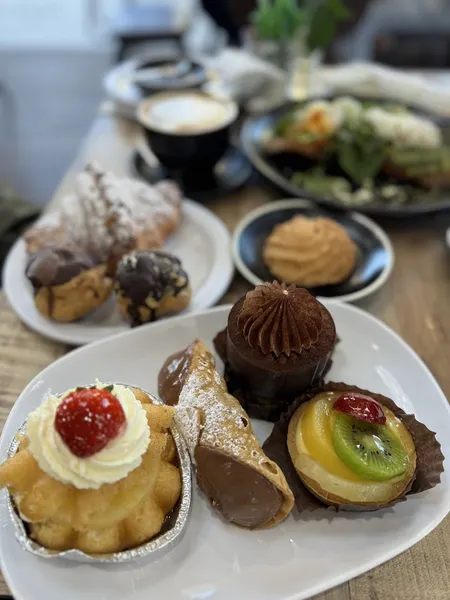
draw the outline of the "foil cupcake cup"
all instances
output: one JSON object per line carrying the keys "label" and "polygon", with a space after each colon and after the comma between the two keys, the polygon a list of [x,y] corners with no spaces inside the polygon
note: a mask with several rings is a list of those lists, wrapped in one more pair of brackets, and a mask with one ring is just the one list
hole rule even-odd
{"label": "foil cupcake cup", "polygon": [[[167,517],[159,534],[144,544],[128,550],[114,553],[94,555],[90,555],[78,550],[58,551],[48,549],[40,545],[29,536],[26,525],[19,514],[12,495],[8,493],[8,509],[15,531],[15,537],[24,550],[45,559],[63,558],[69,560],[86,563],[125,563],[144,558],[156,558],[172,549],[181,539],[187,525],[190,511],[192,496],[192,473],[190,457],[184,441],[175,424],[170,428],[176,446],[181,477],[182,486],[180,499],[175,507]],[[26,433],[26,420],[19,429],[9,447],[7,453],[8,457],[14,456],[18,450],[21,436]],[[141,391],[147,395],[154,404],[163,405],[161,400],[138,386],[116,382],[108,382],[120,385],[124,385]]]}

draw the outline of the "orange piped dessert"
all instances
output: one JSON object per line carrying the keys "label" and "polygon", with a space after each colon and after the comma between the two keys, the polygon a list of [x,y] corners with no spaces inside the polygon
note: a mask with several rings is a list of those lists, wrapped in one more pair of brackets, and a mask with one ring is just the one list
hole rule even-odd
{"label": "orange piped dessert", "polygon": [[332,219],[325,217],[306,217],[302,215],[297,215],[292,218],[275,226],[271,233],[264,242],[263,253],[264,262],[274,277],[283,281],[310,289],[315,287],[338,284],[346,280],[353,272],[357,263],[358,253],[358,248],[344,227]]}

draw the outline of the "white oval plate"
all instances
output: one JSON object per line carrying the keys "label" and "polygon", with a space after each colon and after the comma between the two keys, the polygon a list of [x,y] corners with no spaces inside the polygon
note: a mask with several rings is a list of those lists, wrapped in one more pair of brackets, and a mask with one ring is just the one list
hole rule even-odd
{"label": "white oval plate", "polygon": [[[275,201],[256,209],[247,215],[236,227],[232,240],[232,252],[234,263],[241,274],[251,283],[256,286],[269,279],[270,273],[264,265],[262,257],[262,244],[269,230],[275,225],[291,218],[297,213],[313,216],[327,216],[338,221],[347,231],[358,247],[356,268],[349,279],[338,285],[321,287],[310,291],[319,298],[323,295],[331,300],[345,302],[356,302],[376,292],[387,282],[392,272],[395,261],[394,250],[387,234],[371,219],[357,212],[346,212],[331,214],[325,209],[306,199],[288,199]],[[265,279],[261,278],[244,260],[240,242],[247,239],[246,252],[251,250],[261,276],[267,270]],[[246,235],[250,229],[261,230],[250,235]],[[378,272],[376,276],[368,276],[375,268]],[[273,215],[271,226],[266,223]]]}
{"label": "white oval plate", "polygon": [[130,59],[115,66],[107,72],[103,79],[103,87],[108,97],[120,105],[121,109],[128,114],[134,120],[137,106],[142,97],[138,87],[132,84],[130,76],[136,67],[136,59]]}
{"label": "white oval plate", "polygon": [[[121,62],[110,69],[105,75],[103,79],[103,87],[108,97],[116,103],[120,113],[124,116],[134,120],[137,107],[143,96],[138,86],[134,84],[131,76],[138,66],[143,56],[139,58],[134,58]],[[180,53],[169,44],[162,43],[159,49],[154,49],[151,53],[151,58],[155,60],[170,60],[180,58]]]}
{"label": "white oval plate", "polygon": [[[190,200],[184,200],[182,221],[178,230],[167,239],[164,249],[179,257],[190,279],[193,294],[191,303],[185,312],[198,312],[215,304],[227,290],[234,272],[230,249],[230,236],[223,222],[208,209]],[[32,289],[24,274],[27,258],[24,241],[20,240],[12,248],[6,260],[3,272],[3,287],[10,305],[22,321],[32,329],[49,338],[73,345],[83,345],[116,334],[129,328],[121,315],[113,296],[103,305],[83,319],[72,323],[57,323],[41,315],[35,306]]]}
{"label": "white oval plate", "polygon": [[[24,551],[15,541],[4,498],[0,494],[0,561],[4,576],[16,600],[97,600],[105,597],[109,600],[231,600],[302,600],[353,578],[395,556],[419,541],[443,520],[450,508],[450,471],[442,476],[442,483],[432,490],[412,497],[390,509],[364,514],[316,512],[297,520],[292,516],[275,528],[265,531],[246,531],[225,523],[208,506],[203,496],[194,491],[191,518],[183,539],[169,554],[156,562],[139,561],[128,565],[99,566],[75,564],[61,560],[43,561]],[[60,392],[71,386],[82,385],[98,378],[106,381],[115,379],[156,392],[158,372],[167,356],[200,337],[212,345],[211,339],[226,325],[229,307],[218,307],[204,313],[169,319],[150,327],[138,328],[74,351],[47,368],[28,385],[15,404],[0,440],[0,460],[4,458],[11,439],[30,411],[38,406],[45,391]],[[450,409],[440,388],[423,362],[397,335],[375,318],[350,305],[332,302],[326,304],[333,315],[341,341],[338,347],[330,378],[351,383],[390,396],[404,411],[413,412],[436,433],[446,457],[450,456]],[[267,423],[253,422],[262,441],[268,434],[271,426]]]}

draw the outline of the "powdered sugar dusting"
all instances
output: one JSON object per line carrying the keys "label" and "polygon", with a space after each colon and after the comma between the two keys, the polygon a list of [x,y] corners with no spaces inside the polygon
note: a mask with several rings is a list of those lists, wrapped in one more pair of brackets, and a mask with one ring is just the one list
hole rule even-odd
{"label": "powdered sugar dusting", "polygon": [[[51,211],[53,212],[46,213],[40,217],[36,224],[37,227],[48,228],[59,227],[61,224],[61,214],[57,211]],[[73,198],[70,195],[69,198]]]}
{"label": "powdered sugar dusting", "polygon": [[39,221],[37,227],[56,227],[59,223],[66,228],[72,242],[88,253],[92,254],[102,261],[107,261],[111,254],[117,255],[119,249],[128,250],[134,248],[139,235],[146,234],[159,245],[165,237],[159,231],[178,218],[181,202],[181,194],[176,184],[169,182],[162,182],[154,187],[130,178],[116,177],[113,173],[104,171],[96,164],[89,164],[76,178],[74,194],[69,195],[62,199],[59,211]]}
{"label": "powdered sugar dusting", "polygon": [[186,379],[179,398],[176,417],[179,421],[180,428],[187,440],[192,455],[198,442],[193,438],[188,442],[191,432],[199,427],[193,421],[193,409],[200,415],[201,423],[200,439],[201,444],[216,448],[239,460],[256,464],[260,463],[259,459],[268,460],[262,451],[256,438],[253,433],[248,416],[234,397],[227,393],[225,382],[215,369],[213,357],[209,352],[194,356],[195,366]]}
{"label": "powdered sugar dusting", "polygon": [[128,267],[132,269],[135,269],[137,265],[138,259],[136,252],[132,252],[123,257],[123,258],[121,262],[124,267]]}
{"label": "powdered sugar dusting", "polygon": [[195,463],[195,450],[198,444],[200,435],[202,429],[201,416],[200,410],[190,407],[185,408],[178,408],[175,414],[174,421],[175,423],[183,434],[191,458]]}
{"label": "powdered sugar dusting", "polygon": [[271,522],[271,526],[286,517],[292,508],[294,501],[293,495],[280,468],[266,456],[253,432],[249,418],[237,400],[227,392],[226,383],[216,370],[213,356],[202,342],[197,340],[183,352],[178,352],[167,360],[160,374],[160,384],[169,385],[175,392],[175,399],[172,394],[167,398],[177,406],[175,420],[187,443],[191,458],[195,460],[195,452],[198,447],[214,449],[246,465],[265,477],[269,481],[282,493],[283,503],[278,515]]}

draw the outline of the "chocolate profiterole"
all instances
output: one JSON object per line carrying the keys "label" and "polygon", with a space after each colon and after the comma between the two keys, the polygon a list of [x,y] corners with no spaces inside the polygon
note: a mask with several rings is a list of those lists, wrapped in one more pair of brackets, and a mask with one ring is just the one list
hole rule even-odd
{"label": "chocolate profiterole", "polygon": [[115,287],[117,299],[123,315],[134,326],[153,321],[163,316],[179,312],[185,309],[190,303],[192,294],[187,274],[183,269],[179,259],[166,252],[150,250],[136,250],[124,256],[117,267]]}
{"label": "chocolate profiterole", "polygon": [[251,416],[275,422],[297,396],[314,383],[321,379],[329,366],[332,352],[336,342],[336,332],[334,322],[326,308],[305,289],[273,282],[258,286],[235,304],[230,311],[227,328],[218,334],[214,342],[217,350],[225,364],[226,376],[229,392],[236,396]]}
{"label": "chocolate profiterole", "polygon": [[264,454],[253,432],[249,417],[236,399],[227,392],[225,381],[216,371],[213,356],[202,342],[197,340],[187,348],[169,357],[164,364],[159,374],[159,393],[166,403],[177,406],[175,421],[186,442],[196,468],[197,484],[224,519],[239,526],[251,529],[273,527],[288,515],[293,506],[293,495],[280,468]]}
{"label": "chocolate profiterole", "polygon": [[113,283],[111,279],[105,276],[105,266],[97,263],[93,258],[84,252],[75,248],[55,245],[41,249],[31,256],[26,267],[25,275],[33,286],[35,304],[38,310],[45,316],[57,321],[68,322],[81,318],[100,305],[107,299],[112,290]]}

